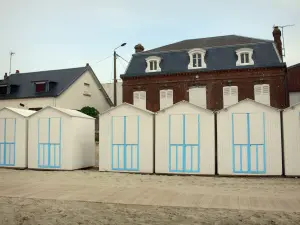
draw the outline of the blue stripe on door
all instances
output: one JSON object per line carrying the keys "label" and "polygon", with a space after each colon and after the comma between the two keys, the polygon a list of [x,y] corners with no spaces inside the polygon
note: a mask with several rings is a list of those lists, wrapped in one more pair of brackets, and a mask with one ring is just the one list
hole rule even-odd
{"label": "blue stripe on door", "polygon": [[[40,138],[41,128],[40,117],[38,120],[38,167],[41,168],[61,168],[61,155],[62,151],[61,147],[62,139],[62,119],[59,117],[54,117],[50,118],[42,118],[47,120],[48,124],[47,128],[43,128],[43,129],[47,129],[47,142],[40,142]],[[51,138],[50,134],[52,129],[53,129],[51,125],[51,119],[59,119],[59,142],[55,143],[51,142]],[[58,162],[56,161],[57,155],[57,153],[59,158]]]}
{"label": "blue stripe on door", "polygon": [[[250,113],[232,113],[232,163],[233,173],[260,174],[265,174],[266,172],[266,140],[265,119],[265,113],[262,113],[263,117],[263,122],[262,126],[263,132],[263,143],[251,143],[250,136],[251,127],[250,126]],[[242,114],[246,115],[247,119],[246,130],[247,128],[247,143],[240,144],[236,144],[235,142],[234,117],[237,114]],[[263,169],[259,171],[259,147],[263,147]],[[246,147],[247,157],[247,161],[246,170],[243,170],[243,156],[244,152],[243,152]],[[238,151],[240,156],[239,161],[239,168],[238,170],[236,164],[237,162],[237,158],[236,157]],[[254,146],[255,154],[255,158],[253,159],[251,154],[253,150],[251,146]],[[251,168],[252,162],[252,160],[256,160],[255,161],[255,168]]]}
{"label": "blue stripe on door", "polygon": [[[0,166],[15,166],[16,158],[16,118],[1,118],[2,121],[3,119],[3,142],[0,142]],[[14,126],[13,135],[13,141],[7,141],[7,121],[9,121],[12,120]],[[12,123],[8,124],[11,125],[11,124]]]}
{"label": "blue stripe on door", "polygon": [[[128,143],[127,140],[127,131],[128,133],[127,124],[127,116],[123,116],[123,130],[117,131],[123,133],[123,143],[115,143],[114,137],[115,125],[114,117],[112,117],[112,123],[111,121],[112,131],[112,145],[111,149],[112,163],[112,170],[121,171],[139,171],[140,169],[140,116],[136,116],[137,118],[137,143]],[[123,153],[121,158],[120,149],[120,148],[121,146]],[[115,153],[115,152],[117,148],[117,157]],[[130,160],[130,163],[128,164],[128,160]],[[117,160],[117,166],[116,164],[115,166],[116,162]],[[135,157],[132,155],[135,154]],[[135,163],[136,165],[133,164]]]}
{"label": "blue stripe on door", "polygon": [[[182,115],[183,128],[182,132],[183,138],[183,143],[181,144],[172,144],[171,142],[172,128],[172,115],[169,115],[169,168],[169,172],[177,172],[179,173],[184,172],[188,172],[193,173],[200,172],[200,117],[199,113],[197,118],[198,122],[197,131],[197,144],[187,144],[186,141],[186,114]],[[190,150],[190,156],[191,160],[190,165],[191,163],[190,168],[187,168],[187,153],[189,148]],[[197,155],[197,169],[194,169],[193,165],[195,152]],[[178,150],[179,146],[182,150],[182,154],[180,158],[178,154]],[[173,155],[174,153],[176,157],[175,164],[173,161]],[[182,166],[182,169],[179,169],[179,162]]]}

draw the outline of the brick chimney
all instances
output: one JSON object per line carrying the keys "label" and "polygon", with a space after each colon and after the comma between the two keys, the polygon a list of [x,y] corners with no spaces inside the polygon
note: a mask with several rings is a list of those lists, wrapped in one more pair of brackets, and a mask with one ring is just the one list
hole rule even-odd
{"label": "brick chimney", "polygon": [[134,47],[135,49],[135,53],[143,52],[144,51],[144,47],[140,44],[138,44]]}
{"label": "brick chimney", "polygon": [[19,74],[21,72],[18,70],[16,70],[16,74]]}
{"label": "brick chimney", "polygon": [[5,73],[4,78],[5,79],[9,78],[8,77],[7,73]]}
{"label": "brick chimney", "polygon": [[278,26],[274,26],[273,32],[272,32],[274,39],[275,44],[279,54],[281,56],[281,60],[283,55],[282,50],[281,34],[281,32]]}

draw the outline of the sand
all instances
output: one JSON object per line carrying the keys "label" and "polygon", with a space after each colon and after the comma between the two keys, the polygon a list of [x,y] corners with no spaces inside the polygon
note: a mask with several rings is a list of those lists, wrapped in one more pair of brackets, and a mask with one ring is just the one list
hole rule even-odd
{"label": "sand", "polygon": [[[101,173],[95,170],[67,171],[43,171],[21,170],[0,169],[0,208],[0,224],[115,224],[121,225],[148,224],[216,224],[220,225],[251,224],[300,224],[300,179],[274,178],[234,178],[216,177],[145,175],[135,174]],[[285,201],[283,205],[290,208],[286,212],[285,208],[278,210],[269,207],[268,210],[256,210],[230,209],[229,205],[224,204],[219,208],[210,208],[209,204],[205,208],[193,207],[183,207],[199,195],[204,196],[208,195],[251,198],[266,199],[264,207],[273,201]],[[148,193],[141,193],[141,197],[133,202],[131,193],[139,192],[137,190],[151,190],[151,197],[143,204],[139,204]],[[101,200],[111,190],[126,191],[130,198],[121,194],[117,193],[106,198],[106,203]],[[160,201],[163,195],[155,197],[156,193],[173,193],[168,201]],[[182,196],[187,197],[188,201],[184,202],[177,201],[176,204],[168,204],[174,199],[178,199]],[[111,204],[119,198],[123,198],[123,204]],[[56,192],[62,190],[61,195],[51,194]],[[81,194],[81,201],[75,200]],[[289,202],[294,199],[293,205]],[[8,190],[13,187],[13,192]],[[68,192],[67,189],[73,190]]]}

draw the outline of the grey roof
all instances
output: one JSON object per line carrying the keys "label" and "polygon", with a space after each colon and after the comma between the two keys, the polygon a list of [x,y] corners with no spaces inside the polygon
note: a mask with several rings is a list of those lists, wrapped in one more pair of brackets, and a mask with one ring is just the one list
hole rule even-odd
{"label": "grey roof", "polygon": [[[196,71],[211,71],[237,69],[257,68],[266,67],[284,67],[286,63],[282,63],[275,49],[275,44],[271,41],[267,41],[230,35],[230,36],[217,37],[215,42],[204,39],[197,39],[193,40],[193,44],[184,45],[185,50],[173,50],[183,46],[183,44],[173,44],[175,48],[171,51],[171,45],[145,52],[136,54],[133,55],[130,63],[125,73],[120,77],[137,76],[167,74]],[[206,50],[205,60],[207,68],[196,70],[188,70],[189,59],[188,50],[193,49],[194,48],[202,48]],[[237,56],[235,51],[241,48],[249,48],[253,49],[253,55],[254,65],[242,66],[236,66]],[[150,56],[157,56],[162,58],[160,65],[161,69],[161,72],[155,72],[147,73],[145,72],[146,66],[146,58]],[[212,43],[217,43],[221,44],[221,39],[224,38],[223,44],[232,43],[235,41],[236,45],[231,45],[212,47]],[[193,45],[196,40],[202,43],[203,45]],[[250,42],[246,44],[241,44],[241,42],[246,42],[247,40]],[[209,47],[207,47],[203,44],[207,42]],[[183,41],[183,43],[189,43],[189,41]],[[170,49],[169,51],[162,51],[167,49]]]}
{"label": "grey roof", "polygon": [[[85,66],[87,67],[82,67],[65,69],[44,71],[24,73],[12,74],[5,80],[0,80],[0,84],[5,84],[12,85],[16,87],[16,91],[12,93],[5,95],[0,95],[0,99],[14,99],[25,98],[48,97],[55,97],[60,95],[66,90],[79,78],[87,71],[90,71],[96,82],[100,90],[104,95],[109,104],[112,105],[112,103],[110,99],[99,81],[90,66]],[[37,81],[45,81],[52,82],[52,87],[49,91],[40,93],[36,93],[34,83]]]}
{"label": "grey roof", "polygon": [[291,66],[288,67],[288,69],[297,68],[295,67],[300,67],[300,63],[296,63],[298,64],[295,64]]}
{"label": "grey roof", "polygon": [[273,42],[270,40],[258,39],[254,38],[241,36],[233,35],[227,35],[225,36],[220,36],[204,38],[195,39],[191,39],[178,42],[167,45],[157,48],[146,51],[143,52],[146,53],[150,53],[166,51],[183,50],[195,48],[207,48],[225,46],[256,43],[269,42]]}

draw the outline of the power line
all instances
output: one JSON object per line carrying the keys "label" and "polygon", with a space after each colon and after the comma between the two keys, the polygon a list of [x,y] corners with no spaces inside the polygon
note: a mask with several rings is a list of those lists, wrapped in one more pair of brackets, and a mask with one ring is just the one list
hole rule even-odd
{"label": "power line", "polygon": [[121,64],[124,69],[125,71],[126,69],[126,68],[122,62],[121,60],[118,60],[120,64]]}
{"label": "power line", "polygon": [[113,56],[111,55],[109,56],[108,56],[101,60],[95,63],[95,64],[98,63],[99,63]]}
{"label": "power line", "polygon": [[117,56],[124,60],[125,62],[130,63],[128,61],[121,56],[117,54]]}

